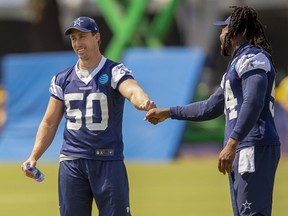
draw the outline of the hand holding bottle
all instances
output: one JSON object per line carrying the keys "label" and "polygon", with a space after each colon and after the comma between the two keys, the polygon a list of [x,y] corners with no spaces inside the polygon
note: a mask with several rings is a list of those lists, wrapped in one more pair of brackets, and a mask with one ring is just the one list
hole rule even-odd
{"label": "hand holding bottle", "polygon": [[39,183],[44,181],[45,180],[45,176],[44,175],[37,167],[33,167],[33,168],[28,164],[26,167],[29,172],[30,170],[31,174],[32,172],[34,176],[33,179],[35,179],[38,183],[39,181]]}

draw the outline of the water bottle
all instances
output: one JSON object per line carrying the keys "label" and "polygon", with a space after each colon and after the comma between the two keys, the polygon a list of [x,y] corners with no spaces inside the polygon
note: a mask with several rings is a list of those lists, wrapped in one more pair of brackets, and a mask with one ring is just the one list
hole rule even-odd
{"label": "water bottle", "polygon": [[39,183],[44,181],[45,177],[43,173],[38,169],[35,167],[31,168],[30,165],[27,165],[27,169],[34,174],[34,178],[38,183],[39,181]]}

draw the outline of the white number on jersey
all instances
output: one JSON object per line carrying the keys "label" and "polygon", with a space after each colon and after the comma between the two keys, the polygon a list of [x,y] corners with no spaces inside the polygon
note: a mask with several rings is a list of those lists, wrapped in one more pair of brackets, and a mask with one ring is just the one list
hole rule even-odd
{"label": "white number on jersey", "polygon": [[[107,128],[108,122],[108,111],[107,96],[103,93],[91,93],[87,96],[86,103],[86,116],[85,114],[86,125],[85,125],[89,130],[93,131],[100,130],[104,130]],[[79,130],[81,128],[82,124],[82,111],[79,109],[71,109],[70,102],[73,101],[79,100],[83,100],[83,93],[72,93],[68,94],[64,95],[65,104],[67,108],[66,113],[67,111],[67,116],[75,118],[75,122],[67,121],[67,129],[75,130]],[[101,119],[102,119],[100,123],[93,123],[93,101],[98,101],[100,102],[101,114]]]}
{"label": "white number on jersey", "polygon": [[231,120],[237,118],[237,114],[238,114],[235,108],[238,103],[236,98],[235,98],[232,90],[230,85],[230,81],[228,80],[226,80],[225,85],[225,104],[226,108],[228,111],[229,112],[225,114],[228,115],[229,120]]}
{"label": "white number on jersey", "polygon": [[[272,101],[270,101],[269,106],[272,117],[274,118],[274,102]],[[271,96],[273,98],[275,98],[275,80],[272,87]]]}

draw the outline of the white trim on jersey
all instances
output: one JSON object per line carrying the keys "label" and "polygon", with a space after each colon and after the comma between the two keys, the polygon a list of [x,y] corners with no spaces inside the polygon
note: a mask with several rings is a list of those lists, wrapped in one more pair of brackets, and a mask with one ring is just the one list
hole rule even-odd
{"label": "white trim on jersey", "polygon": [[235,66],[235,69],[239,76],[240,77],[241,77],[247,72],[257,69],[261,69],[265,71],[266,73],[271,70],[271,66],[270,62],[267,57],[267,56],[260,52],[261,53],[256,54],[252,54],[244,55],[240,58],[238,60]]}
{"label": "white trim on jersey", "polygon": [[56,76],[53,76],[53,78],[51,80],[49,91],[49,92],[57,97],[62,100],[64,100],[63,93],[63,91],[61,87],[57,85],[56,86],[55,80],[56,82]]}
{"label": "white trim on jersey", "polygon": [[222,89],[224,89],[224,85],[225,79],[227,72],[222,76],[221,84],[220,85]]}
{"label": "white trim on jersey", "polygon": [[127,68],[122,64],[118,64],[120,65],[115,66],[112,70],[111,87],[114,89],[116,89],[117,85],[121,78],[125,75],[129,75],[133,76],[133,75],[132,71]]}
{"label": "white trim on jersey", "polygon": [[98,65],[88,77],[83,77],[81,74],[80,70],[78,66],[79,61],[76,63],[75,68],[76,74],[80,80],[86,84],[87,85],[93,78],[103,67],[107,59],[103,56],[102,57]]}

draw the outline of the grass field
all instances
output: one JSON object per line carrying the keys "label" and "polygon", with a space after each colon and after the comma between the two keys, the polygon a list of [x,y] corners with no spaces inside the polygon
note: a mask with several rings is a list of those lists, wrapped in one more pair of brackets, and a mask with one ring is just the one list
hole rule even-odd
{"label": "grass field", "polygon": [[[176,160],[169,163],[158,164],[142,163],[135,163],[127,162],[127,167],[130,183],[131,208],[133,216],[232,216],[228,187],[228,182],[227,177],[217,172],[217,157],[201,157],[188,160]],[[39,184],[33,180],[25,177],[20,168],[20,164],[1,164],[0,197],[0,215],[3,216],[54,216],[58,215],[57,176],[58,164],[41,164],[40,162],[39,167],[45,174],[46,178],[45,182]],[[288,208],[288,158],[283,156],[280,162],[278,172],[276,177],[274,199],[273,216],[287,216]],[[99,215],[95,207],[93,210],[93,216]]]}

